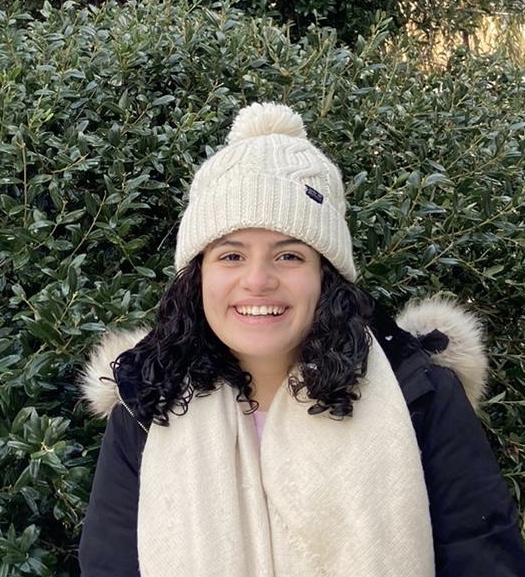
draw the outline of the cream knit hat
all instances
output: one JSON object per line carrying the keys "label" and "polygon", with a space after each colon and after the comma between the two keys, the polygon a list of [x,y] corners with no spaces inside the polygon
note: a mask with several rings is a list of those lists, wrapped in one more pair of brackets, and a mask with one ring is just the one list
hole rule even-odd
{"label": "cream knit hat", "polygon": [[345,196],[340,172],[323,153],[311,144],[307,138],[301,117],[286,106],[272,103],[255,103],[240,111],[227,138],[227,145],[204,163],[197,172],[190,188],[188,205],[183,215],[178,233],[175,260],[176,270],[182,269],[211,242],[233,231],[248,228],[261,228],[276,231],[305,242],[327,258],[345,278],[353,282],[356,278],[356,270],[353,262],[351,236],[345,219]]}

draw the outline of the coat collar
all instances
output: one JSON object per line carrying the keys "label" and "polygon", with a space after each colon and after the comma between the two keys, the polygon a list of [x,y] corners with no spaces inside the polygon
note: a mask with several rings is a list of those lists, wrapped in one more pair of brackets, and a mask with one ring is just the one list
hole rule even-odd
{"label": "coat collar", "polygon": [[[483,344],[483,332],[479,318],[452,300],[436,297],[420,301],[411,301],[395,320],[377,305],[371,328],[388,357],[393,369],[397,371],[405,359],[419,351],[426,352],[430,357],[430,362],[450,369],[458,376],[473,407],[477,409],[483,395],[487,374],[488,363]],[[137,330],[108,332],[94,348],[80,377],[82,393],[94,414],[99,417],[107,418],[116,404],[123,402],[121,396],[128,398],[126,391],[121,388],[120,393],[114,380],[112,366],[116,358],[122,353],[132,348],[147,335],[149,328],[142,328]]]}

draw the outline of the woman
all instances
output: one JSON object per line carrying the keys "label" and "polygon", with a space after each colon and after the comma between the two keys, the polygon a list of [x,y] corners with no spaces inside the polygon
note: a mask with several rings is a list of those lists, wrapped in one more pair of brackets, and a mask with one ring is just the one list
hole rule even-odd
{"label": "woman", "polygon": [[[96,350],[84,378],[84,389],[96,412],[109,416],[79,551],[83,577],[334,576],[414,577],[519,576],[525,564],[516,511],[463,388],[449,369],[431,363],[425,348],[433,350],[436,361],[456,367],[474,403],[478,397],[485,364],[474,319],[440,301],[407,311],[404,325],[427,336],[417,339],[380,312],[368,295],[356,287],[350,234],[346,224],[344,187],[338,169],[307,140],[301,118],[284,105],[254,104],[238,113],[225,147],[204,163],[196,174],[178,235],[175,259],[178,274],[160,304],[156,326],[149,332],[109,336]],[[435,319],[452,323],[443,335]],[[465,356],[475,359],[472,368],[460,359]]]}

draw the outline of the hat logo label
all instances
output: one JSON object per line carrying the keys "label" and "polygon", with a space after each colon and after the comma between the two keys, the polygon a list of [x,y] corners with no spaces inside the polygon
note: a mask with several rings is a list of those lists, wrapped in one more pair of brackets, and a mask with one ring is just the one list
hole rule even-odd
{"label": "hat logo label", "polygon": [[322,204],[324,200],[324,196],[313,188],[308,185],[305,185],[305,189],[306,195],[312,199],[316,202],[320,204]]}

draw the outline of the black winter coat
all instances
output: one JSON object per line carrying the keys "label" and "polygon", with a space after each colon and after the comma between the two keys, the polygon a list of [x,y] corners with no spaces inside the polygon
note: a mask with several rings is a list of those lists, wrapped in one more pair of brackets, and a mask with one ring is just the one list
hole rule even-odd
{"label": "black winter coat", "polygon": [[[374,328],[375,334],[388,356],[406,399],[418,439],[429,498],[435,550],[436,577],[525,577],[525,553],[516,509],[481,426],[454,373],[448,369],[431,364],[428,355],[417,340],[391,322],[381,319]],[[82,577],[139,577],[136,537],[140,462],[146,434],[122,404],[114,408],[108,423],[101,449],[79,551]],[[129,382],[118,384],[125,401],[132,401],[133,392],[129,390]]]}

